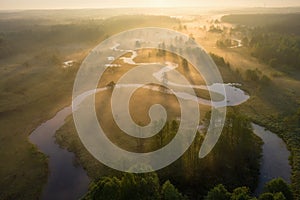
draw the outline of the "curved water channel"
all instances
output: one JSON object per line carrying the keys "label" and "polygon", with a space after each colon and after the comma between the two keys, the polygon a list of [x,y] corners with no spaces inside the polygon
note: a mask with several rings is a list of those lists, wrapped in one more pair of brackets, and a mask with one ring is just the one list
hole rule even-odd
{"label": "curved water channel", "polygon": [[[67,117],[73,113],[71,104],[60,111],[51,119],[42,124],[33,131],[29,137],[30,141],[38,147],[40,151],[47,155],[49,158],[49,170],[50,172],[47,183],[42,194],[42,199],[48,200],[49,199],[77,199],[83,196],[87,191],[90,180],[85,171],[81,166],[76,165],[75,156],[73,153],[61,148],[55,141],[55,133],[65,122],[66,117]],[[263,158],[262,162],[260,179],[258,188],[258,192],[260,192],[261,185],[271,177],[275,177],[280,176],[289,181],[290,167],[288,164],[288,152],[283,144],[282,140],[274,134],[270,137],[268,132],[264,133],[258,126],[253,124],[254,132],[263,139],[264,143]],[[216,106],[233,106],[238,105],[248,100],[249,96],[240,89],[236,87],[236,84],[227,84],[218,83],[208,86],[192,85],[193,88],[203,89],[218,93],[220,87],[224,87],[226,92],[226,99],[216,102],[212,102],[208,100],[197,97],[198,104],[202,104]],[[100,92],[108,89],[110,87],[105,87],[94,90],[88,91],[80,95],[73,100],[73,109],[78,107],[83,100],[91,94]],[[163,74],[176,68],[177,64],[166,62],[164,67],[160,70],[152,74],[157,79],[161,81]],[[147,89],[168,93],[168,91],[161,91],[155,86],[131,84],[118,84],[113,88],[117,89],[123,87],[143,87]],[[122,58],[125,63],[132,64],[136,64],[133,59],[137,56],[137,52],[130,50],[127,51],[132,52],[132,56],[128,58]],[[176,94],[179,98],[190,99],[192,94],[182,93],[180,94]],[[273,162],[283,164],[269,170]],[[185,86],[170,82],[167,83],[170,84],[181,87],[187,87]],[[106,67],[121,67],[119,66],[113,66],[110,64],[106,64]],[[117,50],[118,44],[111,49]],[[109,57],[108,60],[113,60],[113,57]],[[274,152],[277,153],[275,157],[273,156]],[[282,171],[286,172],[283,176]],[[271,148],[273,150],[267,150]]]}
{"label": "curved water channel", "polygon": [[266,182],[279,177],[283,178],[287,183],[290,183],[291,170],[291,166],[289,164],[289,159],[290,153],[288,150],[284,141],[275,134],[256,124],[252,124],[253,132],[262,139],[264,143],[262,149],[263,147],[263,153],[262,151],[263,156],[261,161],[259,181],[258,185],[254,193],[257,195],[263,192],[263,188]]}
{"label": "curved water channel", "polygon": [[38,147],[38,149],[49,157],[49,168],[50,174],[49,174],[47,183],[42,193],[41,199],[47,200],[60,199],[78,199],[87,192],[88,186],[90,181],[84,169],[80,166],[76,166],[75,161],[75,155],[65,149],[60,148],[60,146],[55,142],[55,138],[54,136],[56,132],[65,122],[66,117],[72,113],[72,107],[68,106],[60,111],[51,119],[42,124],[36,129],[33,131],[29,137],[30,141]]}

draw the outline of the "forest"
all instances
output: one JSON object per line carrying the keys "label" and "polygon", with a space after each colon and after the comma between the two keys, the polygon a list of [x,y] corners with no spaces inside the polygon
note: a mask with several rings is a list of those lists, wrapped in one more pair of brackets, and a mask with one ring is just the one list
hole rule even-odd
{"label": "forest", "polygon": [[[222,21],[233,23],[234,27],[230,31],[231,35],[240,34],[245,35],[241,39],[248,54],[257,59],[262,63],[273,68],[276,72],[272,73],[268,78],[268,83],[264,89],[260,89],[260,96],[272,103],[278,111],[277,114],[268,114],[264,113],[258,114],[247,114],[254,122],[262,125],[276,133],[285,140],[292,153],[290,160],[293,169],[292,178],[292,186],[294,193],[294,198],[298,200],[300,193],[300,153],[299,148],[300,142],[299,109],[299,97],[292,91],[293,95],[288,94],[290,91],[288,86],[280,92],[273,81],[278,78],[284,78],[294,80],[299,80],[299,59],[300,55],[299,51],[300,45],[300,24],[298,23],[300,15],[297,13],[293,14],[255,14],[229,15],[222,17]],[[262,74],[260,70],[246,70],[246,77],[253,81],[257,81]],[[281,102],[280,98],[287,99]]]}
{"label": "forest", "polygon": [[[67,11],[29,11],[12,14],[0,13],[0,164],[0,199],[40,199],[52,173],[49,163],[52,159],[28,139],[34,130],[72,103],[72,90],[77,71],[85,58],[95,46],[110,36],[132,28],[147,27],[162,27],[182,32],[190,37],[190,41],[199,42],[205,48],[223,76],[224,84],[234,83],[235,90],[242,90],[250,99],[237,106],[229,106],[223,131],[215,147],[205,158],[199,159],[199,150],[205,137],[210,117],[209,107],[204,109],[205,117],[199,119],[199,125],[203,125],[189,149],[176,161],[170,165],[153,173],[137,174],[121,172],[107,167],[92,156],[83,145],[76,131],[72,115],[67,116],[51,138],[56,146],[73,155],[72,167],[81,168],[91,182],[81,199],[118,199],[199,200],[300,200],[300,102],[299,95],[300,65],[300,14],[248,14],[222,15],[221,19],[203,18],[199,15],[198,10],[193,10],[196,16],[186,14],[183,18],[175,8],[167,17],[164,10],[156,9],[157,15],[132,15],[125,9],[116,9],[115,14],[110,11],[89,10]],[[261,162],[263,157],[262,140],[254,134],[252,123],[258,124],[275,133],[285,142],[290,153],[289,162],[292,168],[291,183],[278,177],[265,184],[263,194],[253,194],[259,182]],[[111,123],[103,122],[110,132],[123,147],[131,146],[134,152],[146,152],[166,146],[176,135],[180,122],[174,115],[175,111],[170,110],[171,116],[158,134],[148,140],[129,140],[117,134]],[[165,51],[165,41],[158,44],[158,52],[136,50],[140,57],[135,58],[136,63],[143,63],[145,59],[152,62],[163,60],[179,63],[178,71],[191,79],[192,85],[201,85],[203,80],[193,74],[195,70],[188,60]],[[109,88],[96,96],[98,121],[108,116],[98,108],[110,109],[109,98],[118,80],[106,78],[104,85]],[[158,91],[141,91],[138,101],[140,111],[147,108],[144,103],[148,99],[157,98]],[[116,59],[123,67],[110,68],[105,72],[112,76],[121,71],[132,67]],[[210,97],[207,90],[195,89],[196,96],[209,101]],[[167,107],[173,105],[166,99],[174,97],[160,95]],[[147,116],[137,115],[135,121],[141,124]],[[198,48],[177,49],[192,54]],[[138,50],[143,40],[135,40],[135,46]],[[208,16],[220,17],[215,12]],[[64,65],[68,61],[72,61],[70,66]],[[147,98],[144,94],[151,94],[151,98]],[[176,42],[171,46],[176,50]],[[130,51],[123,56],[131,56]]]}
{"label": "forest", "polygon": [[[81,200],[125,200],[129,199],[136,200],[189,200],[189,198],[181,193],[168,179],[162,185],[157,175],[154,171],[153,173],[140,175],[126,173],[121,178],[113,177],[102,177],[98,182],[91,184],[89,192]],[[290,186],[283,181],[280,177],[272,180],[265,184],[263,193],[257,198],[251,195],[250,189],[244,186],[235,188],[230,193],[223,184],[219,184],[208,191],[207,195],[204,196],[203,200],[276,200],[292,200],[293,198]]]}
{"label": "forest", "polygon": [[[183,156],[169,166],[156,172],[159,179],[159,183],[170,181],[182,194],[191,199],[202,199],[210,189],[219,184],[222,184],[230,190],[240,186],[246,186],[249,194],[254,190],[258,182],[258,178],[261,154],[261,141],[257,136],[253,134],[250,122],[248,118],[238,113],[237,111],[230,109],[227,116],[225,125],[220,139],[210,154],[202,159],[198,159],[198,153],[204,138],[203,133],[198,133],[193,143]],[[96,194],[106,183],[116,188],[116,184],[121,184],[124,180],[123,176],[128,178],[128,176],[132,178],[133,174],[124,176],[124,174],[114,170],[109,169],[88,156],[86,150],[79,146],[80,141],[77,135],[70,137],[73,133],[74,126],[73,122],[69,119],[67,124],[63,126],[56,136],[60,144],[63,146],[67,145],[69,150],[76,152],[80,155],[80,160],[88,160],[88,163],[81,163],[86,169],[93,179],[94,183],[90,190],[91,193]],[[160,145],[165,146],[175,135],[179,126],[177,120],[173,120],[166,123],[163,129],[153,138],[152,149],[157,149]],[[139,152],[148,147],[137,142]],[[211,117],[209,113],[205,117],[207,120]],[[102,180],[103,176],[107,176],[111,178]],[[142,180],[138,178],[137,182]],[[160,184],[156,184],[158,188]],[[157,192],[161,190],[156,189]]]}
{"label": "forest", "polygon": [[300,55],[300,36],[289,35],[285,34],[273,33],[267,30],[254,29],[250,37],[251,37],[250,41],[248,45],[251,51],[253,56],[257,58],[261,61],[266,63],[273,67],[281,70],[288,73],[290,70],[295,71],[295,70],[299,71]]}
{"label": "forest", "polygon": [[227,15],[222,18],[223,21],[232,23],[238,25],[235,29],[244,33],[244,37],[242,39],[243,45],[248,47],[251,55],[257,58],[261,61],[275,68],[292,75],[299,70],[300,56],[300,26],[298,22],[300,18],[300,14],[260,14],[252,15]]}

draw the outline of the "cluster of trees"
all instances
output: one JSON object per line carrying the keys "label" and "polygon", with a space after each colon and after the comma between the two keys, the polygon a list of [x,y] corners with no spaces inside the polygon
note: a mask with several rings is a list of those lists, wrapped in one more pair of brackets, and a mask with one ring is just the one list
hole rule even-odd
{"label": "cluster of trees", "polygon": [[188,198],[180,193],[170,181],[166,181],[161,185],[158,177],[156,173],[140,174],[135,174],[125,173],[122,178],[112,177],[104,177],[99,180],[96,184],[92,184],[89,191],[83,199],[84,200],[146,200],[187,200]]}
{"label": "cluster of trees", "polygon": [[[224,183],[228,188],[232,189],[240,185],[244,185],[254,189],[257,183],[259,169],[259,165],[261,154],[261,142],[252,132],[252,127],[250,121],[244,116],[233,111],[228,111],[222,134],[218,142],[212,151],[207,157],[212,162],[212,166],[207,166],[207,170],[211,172],[219,182]],[[223,173],[226,171],[226,174]]]}
{"label": "cluster of trees", "polygon": [[181,22],[178,26],[177,30],[182,31],[183,30],[187,30],[187,26],[185,25],[182,26]]}
{"label": "cluster of trees", "polygon": [[[265,63],[282,70],[295,69],[299,69],[300,55],[300,37],[299,14],[243,14],[241,15],[230,15],[222,17],[222,21],[237,24],[235,28],[235,34],[241,34],[243,38],[242,44],[249,47],[253,56]],[[228,43],[224,42],[220,45],[225,45]]]}
{"label": "cluster of trees", "polygon": [[[204,133],[198,133],[189,149],[185,152],[183,156],[170,165],[156,172],[159,179],[154,174],[136,175],[125,174],[122,178],[118,173],[108,173],[112,176],[116,176],[119,178],[101,178],[97,183],[93,185],[86,199],[93,199],[94,196],[102,196],[109,192],[111,184],[114,188],[114,196],[106,199],[112,199],[115,197],[119,199],[152,199],[146,198],[149,193],[157,199],[186,199],[178,192],[178,190],[185,194],[191,199],[202,199],[212,187],[218,184],[223,184],[227,189],[231,190],[242,185],[248,187],[252,192],[257,185],[259,170],[259,164],[261,156],[261,141],[252,132],[250,121],[243,116],[232,111],[227,114],[227,119],[223,131],[219,140],[213,149],[205,158],[199,159],[199,151],[204,138]],[[159,149],[169,143],[177,133],[179,125],[178,121],[175,120],[167,122],[163,128],[153,138],[152,143],[142,143],[138,144],[141,152],[149,148],[146,144],[150,144],[153,149]],[[208,113],[204,122],[205,127],[209,122],[210,117]],[[174,192],[176,197],[168,198],[171,194],[174,195]],[[126,183],[134,184],[131,188]],[[129,192],[132,197],[128,198]],[[149,185],[150,189],[146,189]],[[176,188],[171,185],[174,184]]]}
{"label": "cluster of trees", "polygon": [[[205,158],[201,159],[198,156],[200,148],[204,138],[204,135],[199,133],[190,147],[184,154],[182,157],[167,167],[157,172],[161,180],[165,181],[169,180],[176,185],[179,189],[193,198],[201,198],[206,195],[208,189],[219,183],[223,184],[230,189],[233,189],[241,185],[245,185],[253,190],[256,186],[258,179],[259,169],[259,165],[261,154],[261,141],[252,132],[251,123],[246,117],[231,111],[227,114],[227,118],[220,139],[213,149]],[[161,131],[155,136],[152,145],[154,149],[158,149],[170,142],[176,134],[179,126],[179,122],[175,120],[167,122]],[[209,123],[210,116],[206,115],[208,121],[204,124]]]}
{"label": "cluster of trees", "polygon": [[55,25],[47,26],[39,25],[33,30],[29,29],[21,30],[17,30],[13,32],[0,32],[0,58],[2,58],[14,55],[21,53],[25,53],[29,51],[39,51],[42,49],[49,49],[49,47],[74,43],[94,42],[105,35],[100,25],[95,25],[100,22],[95,22],[95,24],[90,24],[86,23],[80,24],[73,24]]}
{"label": "cluster of trees", "polygon": [[289,116],[286,116],[283,120],[286,125],[286,129],[287,128],[290,130],[295,130],[295,129],[299,131],[300,129],[300,106],[297,110],[296,108],[296,112]]}
{"label": "cluster of trees", "polygon": [[166,49],[165,51],[166,47],[166,46],[164,42],[163,42],[159,44],[158,45],[158,50],[156,56],[161,57],[167,56],[166,55]]}
{"label": "cluster of trees", "polygon": [[[222,20],[230,23],[237,24],[236,28],[232,31],[235,35],[239,35],[243,40],[243,45],[248,47],[253,56],[257,58],[261,61],[277,69],[297,78],[300,60],[300,34],[299,13],[293,14],[258,14],[236,15],[231,15],[223,17]],[[263,113],[262,115],[254,114],[251,117],[254,122],[259,124],[276,133],[285,141],[292,154],[290,160],[293,169],[292,176],[292,187],[295,199],[300,199],[300,153],[299,149],[300,143],[300,114],[298,102],[289,98],[289,102],[287,105],[286,101],[287,95],[275,88],[270,87],[268,91],[263,92],[269,92],[269,94],[261,96],[266,100],[272,102],[271,104],[278,109],[279,113]],[[247,72],[246,76],[248,79],[257,80],[261,75],[255,69]],[[295,91],[290,90],[289,92],[294,95]],[[277,96],[275,102],[273,96]],[[271,76],[276,76],[279,74],[277,73]]]}
{"label": "cluster of trees", "polygon": [[226,60],[222,57],[212,53],[209,54],[217,66],[222,67],[230,67],[230,63],[225,61]]}
{"label": "cluster of trees", "polygon": [[214,26],[216,25],[211,25],[209,28],[209,32],[218,33],[222,33],[223,32],[222,28],[218,25]]}
{"label": "cluster of trees", "polygon": [[235,188],[231,193],[223,186],[225,185],[220,184],[216,186],[208,192],[207,196],[203,199],[208,200],[257,200],[255,199],[262,200],[292,200],[293,198],[292,192],[290,186],[284,182],[284,180],[280,178],[277,178],[272,180],[265,185],[264,192],[258,198],[251,196],[249,188],[245,187],[241,187]]}
{"label": "cluster of trees", "polygon": [[246,80],[253,81],[257,82],[258,81],[264,86],[268,85],[271,81],[271,80],[267,75],[263,75],[262,72],[257,69],[254,70],[248,69],[245,72],[245,76]]}
{"label": "cluster of trees", "polygon": [[0,58],[3,58],[21,53],[33,52],[52,47],[61,47],[62,45],[75,44],[88,44],[92,45],[105,39],[110,35],[132,28],[150,26],[155,26],[170,27],[179,24],[179,20],[164,16],[147,16],[143,15],[137,16],[125,15],[127,16],[118,16],[109,18],[104,20],[102,19],[88,19],[70,23],[60,24],[46,24],[42,19],[41,21],[32,19],[24,25],[23,20],[12,20],[8,23],[12,26],[21,27],[10,30],[9,27],[5,27],[0,30]]}
{"label": "cluster of trees", "polygon": [[241,26],[256,27],[261,27],[269,30],[269,32],[287,33],[294,34],[300,34],[299,23],[299,13],[293,13],[289,14],[236,14],[224,16],[222,17],[222,21],[225,22],[234,24],[238,24],[238,26],[243,27]]}
{"label": "cluster of trees", "polygon": [[263,62],[268,64],[273,67],[280,69],[299,69],[300,57],[300,37],[296,36],[274,33],[266,32],[258,29],[254,29],[251,38],[248,45],[251,50],[252,55],[257,58]]}
{"label": "cluster of trees", "polygon": [[[154,172],[151,173],[143,174],[138,174],[124,173],[121,178],[115,177],[103,177],[97,182],[91,184],[89,191],[82,199],[85,200],[135,200],[188,200],[189,198],[178,191],[178,189],[168,180],[161,184],[157,174]],[[235,188],[232,192],[229,192],[223,184],[219,184],[211,189],[203,199],[206,200],[274,200],[294,200],[290,186],[284,182],[280,177],[272,180],[265,185],[264,193],[263,193],[257,198],[252,196],[249,188],[244,186]]]}

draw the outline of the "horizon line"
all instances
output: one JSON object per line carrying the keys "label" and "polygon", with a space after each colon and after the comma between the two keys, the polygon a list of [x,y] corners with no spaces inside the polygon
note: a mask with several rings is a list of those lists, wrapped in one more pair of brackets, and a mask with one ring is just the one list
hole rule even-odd
{"label": "horizon line", "polygon": [[0,9],[0,11],[45,11],[64,10],[95,10],[102,9],[106,10],[113,9],[159,9],[179,9],[177,8],[186,9],[233,9],[237,8],[246,9],[252,8],[269,9],[279,9],[296,8],[300,8],[300,5],[296,6],[196,6],[198,7],[192,6],[188,6],[184,7],[180,6],[176,6],[168,7],[170,6],[162,7],[151,7],[143,6],[133,7],[129,6],[115,7],[85,7],[79,8],[81,7],[67,8],[58,8],[60,7],[54,8],[14,8]]}

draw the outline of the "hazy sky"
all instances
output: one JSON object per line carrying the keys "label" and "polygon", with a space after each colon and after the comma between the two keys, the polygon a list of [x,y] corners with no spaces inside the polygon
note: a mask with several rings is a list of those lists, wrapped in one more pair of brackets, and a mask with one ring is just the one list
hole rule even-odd
{"label": "hazy sky", "polygon": [[181,6],[190,7],[214,7],[235,6],[242,7],[246,6],[257,7],[261,7],[265,6],[270,7],[279,7],[283,6],[285,7],[300,6],[300,0],[0,0],[0,10],[11,9],[44,9],[67,8],[96,8],[119,7],[183,7]]}

